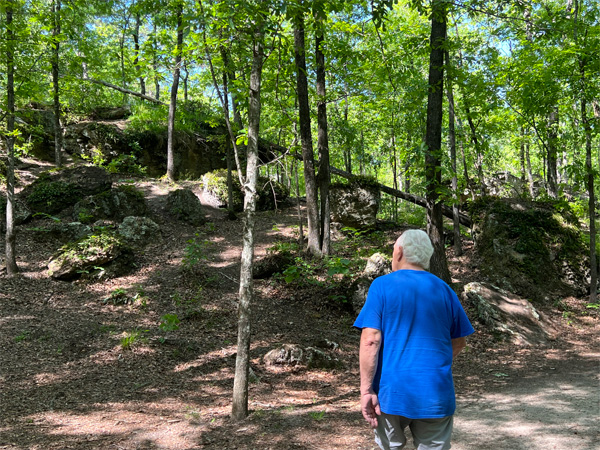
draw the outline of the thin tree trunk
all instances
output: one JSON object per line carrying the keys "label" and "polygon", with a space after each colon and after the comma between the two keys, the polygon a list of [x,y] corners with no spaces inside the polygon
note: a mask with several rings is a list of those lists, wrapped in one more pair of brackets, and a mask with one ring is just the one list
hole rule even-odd
{"label": "thin tree trunk", "polygon": [[316,255],[321,253],[319,242],[320,242],[318,201],[313,148],[311,132],[311,125],[308,92],[307,71],[305,57],[305,35],[304,20],[301,12],[295,17],[294,30],[295,58],[297,77],[297,89],[299,112],[299,117],[300,133],[304,166],[304,176],[307,206],[308,230],[308,251]]}
{"label": "thin tree trunk", "polygon": [[142,95],[146,95],[145,80],[141,72],[141,68],[139,64],[140,48],[139,32],[141,25],[141,16],[138,12],[136,15],[135,28],[133,36],[134,40],[134,49],[135,53],[134,64],[138,75],[140,86],[140,92]]}
{"label": "thin tree trunk", "polygon": [[62,157],[63,137],[61,121],[60,93],[59,78],[59,57],[60,43],[59,38],[61,31],[61,0],[54,0],[52,6],[53,21],[54,21],[52,36],[52,63],[53,99],[54,117],[53,117],[55,149],[55,163],[57,167],[62,167]]}
{"label": "thin tree trunk", "polygon": [[594,170],[592,160],[592,131],[587,114],[586,87],[585,75],[586,61],[585,57],[580,57],[579,61],[581,77],[581,119],[585,133],[586,159],[586,167],[587,177],[586,181],[588,194],[590,245],[590,294],[589,299],[590,303],[595,303],[597,298],[598,282],[598,268],[596,250],[596,233],[597,233],[595,220],[596,212],[596,206],[594,184]]}
{"label": "thin tree trunk", "polygon": [[[399,186],[398,179],[399,176],[398,171],[398,166],[396,146],[395,133],[395,127],[394,114],[392,111],[391,120],[392,118],[391,135],[392,158],[393,180],[393,188],[398,190]],[[398,199],[395,197],[393,197],[393,211],[392,218],[395,223],[398,219]]]}
{"label": "thin tree trunk", "polygon": [[303,247],[304,239],[304,234],[303,219],[300,202],[299,174],[298,169],[299,164],[297,161],[294,163],[295,175],[296,188],[297,210],[299,230],[299,234],[298,239],[300,249]]}
{"label": "thin tree trunk", "polygon": [[176,17],[177,15],[177,39],[175,59],[175,65],[173,73],[173,82],[171,90],[171,95],[169,108],[167,140],[167,176],[169,180],[174,181],[175,179],[174,152],[174,134],[175,116],[177,104],[177,94],[179,82],[182,56],[183,34],[183,3],[180,1],[177,6]]}
{"label": "thin tree trunk", "polygon": [[482,196],[486,195],[486,189],[483,168],[483,152],[481,148],[477,134],[476,129],[468,103],[465,98],[465,111],[467,116],[467,120],[471,133],[471,139],[475,147],[476,153],[476,167],[480,191]]}
{"label": "thin tree trunk", "polygon": [[[344,156],[345,168],[348,173],[352,174],[352,149],[348,143],[346,137],[344,152]],[[344,124],[347,131],[349,127],[348,124],[349,107],[348,98],[348,86],[346,83],[345,88],[345,92],[344,115]]]}
{"label": "thin tree trunk", "polygon": [[[221,53],[226,74],[229,80],[233,83],[236,79],[235,71],[231,65],[230,50],[222,45],[221,49]],[[236,96],[230,91],[231,100],[233,117],[234,122],[239,129],[244,129],[243,124],[241,116],[239,111],[239,107]]]}
{"label": "thin tree trunk", "polygon": [[14,70],[15,36],[12,28],[13,14],[13,6],[14,0],[8,0],[5,7],[6,15],[6,57],[7,71],[6,75],[7,103],[7,117],[6,121],[8,162],[7,175],[6,232],[5,238],[6,260],[6,268],[8,276],[15,276],[18,272],[15,249],[16,245],[16,234],[14,226],[14,208],[15,202],[14,189],[15,185],[14,168],[14,143],[15,139],[13,134],[15,121]]}
{"label": "thin tree trunk", "polygon": [[157,29],[155,20],[153,20],[153,56],[152,54],[153,60],[152,62],[153,66],[154,77],[155,91],[155,97],[156,101],[160,101],[160,82],[158,72],[158,59],[157,55],[158,51],[158,42],[156,37]]}
{"label": "thin tree trunk", "polygon": [[521,127],[521,131],[520,133],[521,135],[519,151],[520,169],[521,174],[520,178],[522,183],[525,184],[526,179],[525,156],[525,138],[524,127]]}
{"label": "thin tree trunk", "polygon": [[184,97],[184,102],[187,103],[188,101],[188,88],[189,72],[187,66],[187,64],[184,64],[183,69],[185,73],[185,76],[183,77]]}
{"label": "thin tree trunk", "polygon": [[530,150],[530,146],[529,142],[525,142],[525,156],[527,171],[528,182],[529,192],[532,200],[535,196],[534,183],[532,170],[531,165]]}
{"label": "thin tree trunk", "polygon": [[316,59],[316,80],[318,119],[318,147],[319,161],[318,180],[320,192],[320,201],[321,205],[320,216],[321,223],[320,230],[320,244],[321,252],[325,255],[331,254],[330,229],[330,216],[329,189],[330,183],[329,160],[328,131],[326,100],[325,60],[322,48],[324,41],[322,24],[320,21],[315,40],[316,47],[315,51]]}
{"label": "thin tree trunk", "polygon": [[410,164],[408,158],[409,157],[405,157],[404,166],[404,191],[409,194],[410,194],[411,187],[411,183]]}
{"label": "thin tree trunk", "polygon": [[[123,89],[127,89],[127,80],[125,68],[125,57],[124,52],[125,42],[125,38],[129,24],[129,19],[130,17],[129,14],[125,17],[125,21],[122,32],[119,42],[120,52],[120,58],[121,80]],[[123,101],[125,102],[127,96],[123,95]]]}
{"label": "thin tree trunk", "polygon": [[[458,201],[458,184],[457,171],[456,148],[455,119],[455,108],[453,93],[452,80],[448,76],[447,89],[447,94],[449,106],[449,122],[448,135],[450,156],[452,171],[452,178],[451,182],[453,195],[453,224],[454,246],[456,257],[463,254],[461,242],[460,227]],[[451,65],[449,50],[445,50],[446,64],[449,68]]]}
{"label": "thin tree trunk", "polygon": [[237,352],[233,392],[232,419],[239,422],[248,416],[248,389],[249,357],[251,330],[250,317],[253,294],[252,270],[254,251],[255,215],[257,198],[256,185],[258,173],[258,145],[261,105],[260,97],[262,69],[264,58],[262,44],[263,34],[260,32],[256,34],[253,49],[253,59],[250,80],[249,107],[248,112],[248,134],[246,178],[245,182],[243,246],[241,261],[238,318],[238,335]]}
{"label": "thin tree trunk", "polygon": [[439,199],[439,189],[441,185],[441,168],[442,156],[441,147],[443,108],[444,48],[446,40],[446,5],[445,0],[432,0],[432,19],[430,45],[429,81],[427,113],[426,146],[425,163],[427,214],[427,230],[434,248],[434,253],[431,259],[431,272],[447,282],[451,282],[451,277],[448,269],[445,252],[443,229],[442,205]]}
{"label": "thin tree trunk", "polygon": [[548,117],[548,134],[547,157],[547,181],[548,193],[553,199],[558,197],[557,166],[557,145],[558,137],[559,115],[558,106],[554,106]]}

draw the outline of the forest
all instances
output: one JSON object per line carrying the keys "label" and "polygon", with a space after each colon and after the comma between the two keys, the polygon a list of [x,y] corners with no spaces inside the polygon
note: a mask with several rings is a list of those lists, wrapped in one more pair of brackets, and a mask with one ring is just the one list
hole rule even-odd
{"label": "forest", "polygon": [[[0,344],[2,348],[0,448],[237,448],[373,448],[371,433],[361,420],[358,406],[358,333],[350,328],[374,278],[387,272],[393,243],[405,228],[425,229],[435,247],[430,271],[453,286],[477,331],[455,366],[455,383],[467,417],[457,424],[458,450],[496,448],[481,436],[500,428],[507,449],[592,448],[595,432],[588,418],[600,414],[593,402],[599,324],[600,216],[600,3],[589,0],[246,0],[0,0]],[[511,434],[509,416],[489,424],[480,416],[497,408],[493,395],[520,398],[528,445]],[[564,401],[556,419],[539,410],[544,398]],[[536,421],[576,432],[554,431],[543,437],[534,431]]]}

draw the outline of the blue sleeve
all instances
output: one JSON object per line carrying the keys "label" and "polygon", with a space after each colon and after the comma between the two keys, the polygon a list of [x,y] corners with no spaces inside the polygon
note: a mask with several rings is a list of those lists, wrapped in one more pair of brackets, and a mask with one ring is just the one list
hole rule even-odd
{"label": "blue sleeve", "polygon": [[365,328],[373,328],[378,330],[382,330],[383,302],[383,298],[378,279],[375,279],[369,289],[366,301],[353,326],[360,329]]}
{"label": "blue sleeve", "polygon": [[458,298],[454,292],[450,289],[451,293],[452,313],[451,339],[455,339],[467,336],[471,334],[475,331],[470,322]]}

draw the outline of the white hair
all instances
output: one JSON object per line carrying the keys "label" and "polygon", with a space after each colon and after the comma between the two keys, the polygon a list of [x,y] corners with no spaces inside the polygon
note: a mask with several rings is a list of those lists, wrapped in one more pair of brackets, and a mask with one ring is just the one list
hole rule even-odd
{"label": "white hair", "polygon": [[406,261],[424,268],[425,269],[429,269],[430,259],[434,251],[430,238],[423,230],[412,229],[404,232],[398,239],[395,245],[403,248],[403,255]]}

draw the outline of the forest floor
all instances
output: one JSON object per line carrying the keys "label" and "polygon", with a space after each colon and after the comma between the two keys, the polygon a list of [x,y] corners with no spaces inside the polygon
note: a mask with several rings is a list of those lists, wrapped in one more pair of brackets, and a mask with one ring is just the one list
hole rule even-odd
{"label": "forest floor", "polygon": [[[228,220],[225,211],[206,206],[209,223],[198,229],[174,220],[163,211],[167,192],[178,187],[157,181],[116,176],[115,181],[133,183],[146,194],[153,218],[161,227],[162,237],[137,254],[137,268],[132,274],[107,281],[87,280],[60,283],[47,277],[47,261],[62,243],[44,231],[44,220],[18,227],[17,252],[21,275],[10,279],[0,273],[0,449],[258,449],[376,449],[371,431],[359,412],[358,332],[352,326],[355,316],[320,283],[303,278],[290,284],[280,279],[255,280],[251,356],[255,379],[249,387],[250,416],[238,424],[229,420],[237,339],[237,299],[242,222]],[[519,347],[493,340],[478,324],[465,352],[458,357],[454,369],[458,403],[453,448],[459,450],[535,450],[550,449],[591,450],[600,448],[599,321],[597,310],[586,309],[586,299],[567,298],[542,307],[559,331],[557,339],[543,346]],[[340,344],[335,356],[344,363],[344,369],[324,371],[297,367],[268,371],[260,360],[267,351],[285,342],[307,346],[323,338]],[[256,256],[261,258],[274,243],[297,240],[297,211],[291,207],[257,214]],[[468,240],[465,255],[456,258],[449,249],[449,264],[457,286],[480,280],[477,259]],[[369,238],[350,242],[339,237],[335,244],[336,251],[352,253],[369,244]],[[186,249],[198,249],[208,256],[189,270],[182,267]],[[181,321],[178,330],[166,332],[158,327],[164,314],[176,314]],[[399,229],[379,232],[376,245],[390,249]],[[134,299],[131,304],[120,304],[110,296],[121,289]],[[32,179],[31,168],[18,173],[22,182]],[[198,190],[197,184],[185,181],[184,186]]]}

